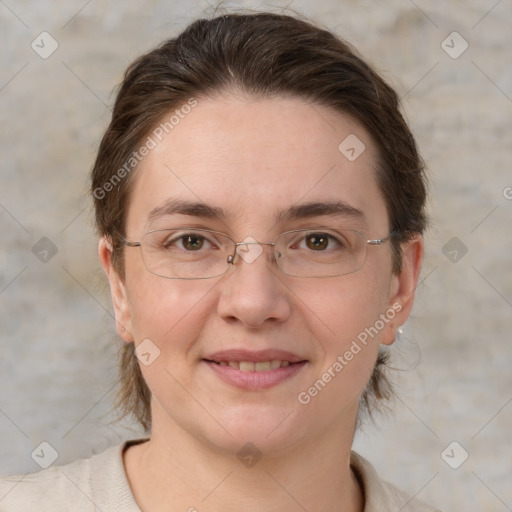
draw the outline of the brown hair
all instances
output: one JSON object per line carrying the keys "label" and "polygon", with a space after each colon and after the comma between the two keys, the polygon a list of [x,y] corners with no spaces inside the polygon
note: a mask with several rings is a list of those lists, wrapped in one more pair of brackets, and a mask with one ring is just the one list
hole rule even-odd
{"label": "brown hair", "polygon": [[[413,234],[424,232],[427,222],[425,211],[426,185],[424,166],[411,133],[401,113],[397,94],[356,52],[350,45],[332,33],[296,17],[280,14],[259,13],[255,14],[230,14],[195,21],[179,35],[139,58],[128,67],[116,98],[111,122],[101,142],[91,178],[97,228],[100,234],[110,238],[113,248],[113,264],[120,277],[124,276],[123,249],[118,236],[123,235],[131,185],[141,152],[139,148],[163,118],[191,100],[227,90],[236,90],[259,96],[294,95],[351,115],[371,134],[379,152],[377,180],[387,207],[391,231],[398,233],[392,240],[393,272],[398,273],[401,268],[401,244],[410,239]],[[146,430],[151,426],[150,392],[142,376],[134,351],[134,343],[123,345],[120,364],[121,384],[118,400],[122,415],[133,414]],[[361,398],[361,405],[369,411],[393,394],[391,385],[382,370],[388,355],[380,353],[373,374]]]}

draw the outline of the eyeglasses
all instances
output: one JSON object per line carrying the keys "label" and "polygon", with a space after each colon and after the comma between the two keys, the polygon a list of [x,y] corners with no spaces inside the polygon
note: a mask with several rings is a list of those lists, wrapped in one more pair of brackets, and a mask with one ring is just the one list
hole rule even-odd
{"label": "eyeglasses", "polygon": [[129,247],[140,247],[142,259],[148,271],[157,276],[168,279],[206,279],[219,276],[227,272],[236,261],[238,255],[249,264],[255,261],[261,254],[265,245],[272,246],[274,259],[279,269],[285,274],[297,277],[313,278],[334,277],[352,273],[362,268],[366,260],[368,246],[382,245],[394,236],[394,232],[383,238],[368,240],[362,232],[350,229],[336,229],[325,227],[291,230],[280,234],[274,242],[258,242],[250,236],[241,242],[236,242],[226,234],[211,230],[182,227],[182,228],[153,230],[145,234],[139,242],[129,241],[121,237],[122,243]]}

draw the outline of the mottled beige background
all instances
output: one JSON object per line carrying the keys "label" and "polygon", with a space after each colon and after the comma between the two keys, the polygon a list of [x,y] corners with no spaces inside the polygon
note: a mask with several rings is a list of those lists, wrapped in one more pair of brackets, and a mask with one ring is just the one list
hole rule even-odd
{"label": "mottled beige background", "polygon": [[[356,448],[372,460],[384,477],[443,510],[494,511],[512,510],[511,464],[512,374],[512,274],[511,270],[512,178],[511,120],[512,116],[512,0],[482,0],[439,2],[420,0],[365,1],[333,0],[293,2],[227,2],[223,5],[278,9],[286,5],[314,18],[349,39],[396,87],[404,99],[404,107],[430,170],[432,228],[427,236],[428,252],[415,310],[395,351],[402,391],[393,414],[357,435]],[[109,424],[116,370],[116,350],[110,302],[98,264],[87,189],[88,175],[100,137],[108,122],[114,89],[127,65],[141,53],[181,30],[192,18],[213,13],[206,1],[26,1],[0,0],[0,51],[1,153],[0,222],[2,246],[0,253],[0,423],[1,439],[0,474],[38,470],[30,453],[45,440],[60,454],[56,463],[65,463],[139,434],[134,426]],[[58,49],[44,60],[30,46],[44,30],[58,42]],[[46,262],[39,261],[42,246],[33,246],[46,236],[58,251]],[[453,466],[467,450],[469,457],[458,469],[452,469],[440,455],[453,440],[460,444],[445,452]],[[453,59],[468,42],[468,49]]]}

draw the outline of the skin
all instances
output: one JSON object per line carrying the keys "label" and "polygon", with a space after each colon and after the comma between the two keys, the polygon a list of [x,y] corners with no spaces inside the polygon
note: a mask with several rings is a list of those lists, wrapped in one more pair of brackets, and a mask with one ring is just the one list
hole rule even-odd
{"label": "skin", "polygon": [[[362,511],[364,499],[349,464],[359,398],[372,372],[380,344],[392,345],[398,327],[405,323],[411,310],[423,256],[423,240],[419,235],[404,246],[403,269],[399,275],[393,275],[390,243],[369,248],[366,263],[358,272],[333,278],[307,279],[283,275],[273,262],[268,245],[261,256],[250,264],[240,259],[224,276],[202,280],[176,280],[159,278],[146,270],[138,248],[126,248],[124,280],[112,268],[108,240],[99,241],[100,260],[109,278],[119,335],[128,343],[138,344],[148,338],[160,349],[160,356],[149,366],[140,365],[152,394],[152,430],[149,442],[128,448],[124,455],[124,464],[135,499],[143,511],[173,510],[248,511]],[[238,242],[250,235],[259,241],[272,241],[285,230],[336,223],[351,224],[365,231],[371,239],[388,235],[389,221],[384,200],[375,180],[376,149],[366,130],[349,116],[297,98],[264,99],[229,93],[199,100],[197,105],[142,162],[134,182],[127,218],[127,240],[138,241],[148,230],[167,227],[171,219],[163,217],[148,225],[148,212],[172,197],[220,206],[230,215],[224,220],[178,216],[181,223],[225,232]],[[243,391],[220,380],[200,359],[215,351],[243,347],[254,349],[277,348],[290,351],[309,361],[295,377],[264,391]],[[297,401],[298,392],[307,390],[350,346],[353,340],[397,302],[403,309],[305,406]],[[275,224],[274,213],[301,202],[341,200],[363,211],[366,221],[326,216]],[[349,134],[357,134],[367,149],[352,163],[337,148]],[[254,467],[245,467],[235,455],[249,441],[264,455]]]}

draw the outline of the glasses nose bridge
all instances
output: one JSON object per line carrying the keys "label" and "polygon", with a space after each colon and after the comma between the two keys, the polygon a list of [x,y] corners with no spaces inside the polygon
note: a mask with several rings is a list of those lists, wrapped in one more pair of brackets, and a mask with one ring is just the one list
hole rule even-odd
{"label": "glasses nose bridge", "polygon": [[234,264],[236,255],[237,255],[237,251],[238,247],[243,246],[251,245],[262,246],[267,245],[273,247],[272,256],[275,257],[275,250],[276,242],[259,242],[255,240],[248,241],[235,242],[233,245],[233,252],[227,259],[228,264]]}
{"label": "glasses nose bridge", "polygon": [[243,241],[241,242],[237,242],[233,245],[235,245],[235,251],[237,247],[241,245],[268,245],[275,246],[276,244],[276,242],[268,242],[248,241]]}

